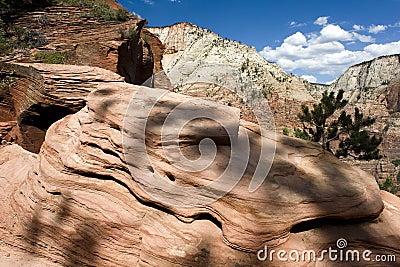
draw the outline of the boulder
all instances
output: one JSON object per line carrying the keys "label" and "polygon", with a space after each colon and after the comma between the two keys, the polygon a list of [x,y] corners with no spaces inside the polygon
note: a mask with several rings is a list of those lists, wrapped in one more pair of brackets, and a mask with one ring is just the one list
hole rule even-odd
{"label": "boulder", "polygon": [[[0,182],[5,191],[1,198],[1,219],[0,230],[4,246],[12,246],[61,265],[142,266],[259,266],[269,262],[261,262],[256,254],[266,247],[285,249],[314,249],[319,252],[335,243],[340,236],[359,249],[370,249],[377,253],[385,251],[400,256],[398,224],[400,201],[389,194],[383,193],[382,198],[374,177],[342,162],[312,143],[279,135],[262,134],[256,125],[239,119],[238,110],[209,100],[189,97],[162,90],[131,85],[121,82],[113,82],[100,86],[89,94],[86,106],[75,114],[67,116],[49,127],[40,154],[34,155],[14,145],[1,147]],[[249,156],[239,180],[232,190],[223,192],[228,184],[215,182],[229,166],[229,159],[236,143],[247,136],[249,144]],[[207,168],[190,172],[179,169],[174,158],[176,149],[192,161],[202,157],[202,139],[209,137],[217,149],[212,162]],[[179,116],[168,122],[168,116],[177,106],[188,114],[208,114],[217,120],[198,119],[182,122]],[[272,163],[269,173],[253,193],[249,189],[258,164],[267,164]],[[176,129],[183,131],[183,135],[167,135],[167,141],[161,137],[162,132]],[[269,145],[271,154],[276,146],[275,157],[261,153],[263,144]],[[147,158],[143,157],[135,142],[145,144]],[[300,266],[298,262],[287,262],[288,266]],[[272,264],[281,264],[275,257]]]}

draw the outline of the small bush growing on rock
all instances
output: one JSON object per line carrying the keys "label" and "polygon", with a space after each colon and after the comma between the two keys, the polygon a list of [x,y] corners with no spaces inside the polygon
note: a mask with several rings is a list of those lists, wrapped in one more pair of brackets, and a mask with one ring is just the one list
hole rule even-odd
{"label": "small bush growing on rock", "polygon": [[289,136],[289,132],[290,134],[289,129],[290,128],[285,127],[283,129],[283,135],[288,136]]}
{"label": "small bush growing on rock", "polygon": [[13,71],[9,72],[11,71],[0,70],[0,93],[9,87],[16,86],[17,84],[15,77],[15,72]]}
{"label": "small bush growing on rock", "polygon": [[380,189],[391,193],[394,194],[396,194],[399,190],[399,186],[395,185],[392,178],[391,177],[387,177],[387,179],[379,184]]}
{"label": "small bush growing on rock", "polygon": [[133,40],[137,37],[138,33],[138,32],[135,27],[129,26],[129,28],[127,30],[121,27],[118,31],[120,35],[120,38],[124,40]]}
{"label": "small bush growing on rock", "polygon": [[8,36],[7,35],[6,30],[5,30],[3,21],[0,18],[0,56],[4,54],[8,53],[11,47],[10,40]]}
{"label": "small bush growing on rock", "polygon": [[94,2],[93,0],[53,0],[53,4],[64,5],[78,6],[83,7],[89,7],[93,6]]}
{"label": "small bush growing on rock", "polygon": [[125,9],[119,8],[116,13],[116,20],[121,21],[127,21],[129,18],[129,12]]}
{"label": "small bush growing on rock", "polygon": [[91,14],[98,19],[102,20],[109,21],[117,20],[117,15],[115,11],[111,9],[111,8],[107,3],[101,2],[97,2],[99,3],[95,3],[92,7]]}
{"label": "small bush growing on rock", "polygon": [[149,44],[149,37],[146,35],[142,35],[141,37],[143,41],[147,44]]}
{"label": "small bush growing on rock", "polygon": [[42,32],[31,29],[26,29],[20,39],[21,43],[31,48],[41,47],[47,43],[47,41],[45,37]]}
{"label": "small bush growing on rock", "polygon": [[395,159],[397,160],[393,160],[392,163],[393,164],[397,167],[400,165],[400,159]]}
{"label": "small bush growing on rock", "polygon": [[63,52],[57,51],[53,53],[38,53],[34,55],[35,59],[47,64],[64,64],[65,62],[65,55]]}
{"label": "small bush growing on rock", "polygon": [[116,11],[111,8],[108,3],[103,2],[99,1],[89,0],[53,0],[54,4],[70,6],[89,7],[91,8],[89,15],[94,17],[99,20],[112,21],[125,21],[129,20],[129,13],[126,9],[120,8]]}
{"label": "small bush growing on rock", "polygon": [[310,140],[310,136],[305,131],[298,128],[296,128],[294,132],[294,136],[297,138],[305,140]]}
{"label": "small bush growing on rock", "polygon": [[27,29],[10,24],[11,25],[5,26],[2,20],[0,18],[0,55],[8,54],[14,49],[20,49],[33,48],[40,47],[47,44],[47,40],[43,33],[43,32],[31,29]]}
{"label": "small bush growing on rock", "polygon": [[49,18],[45,15],[41,15],[37,20],[38,23],[42,25],[42,27],[47,25],[49,22]]}

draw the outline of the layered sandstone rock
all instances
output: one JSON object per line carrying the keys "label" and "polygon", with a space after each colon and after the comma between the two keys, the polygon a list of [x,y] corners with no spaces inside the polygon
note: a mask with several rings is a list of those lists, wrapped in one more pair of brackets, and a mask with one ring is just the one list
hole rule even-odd
{"label": "layered sandstone rock", "polygon": [[377,58],[373,60],[361,63],[351,67],[331,86],[335,90],[343,89],[347,91],[352,90],[353,94],[361,90],[365,90],[369,88],[376,88],[382,85],[386,85],[395,80],[399,78],[400,74],[400,55],[394,55],[390,56],[386,56]]}
{"label": "layered sandstone rock", "polygon": [[387,95],[386,99],[387,103],[387,107],[390,112],[400,112],[400,78],[391,81],[387,89]]}
{"label": "layered sandstone rock", "polygon": [[6,71],[13,72],[15,76],[16,86],[9,87],[6,93],[8,97],[8,106],[4,107],[5,111],[12,110],[12,116],[4,117],[0,126],[4,139],[11,142],[15,142],[19,144],[24,148],[32,152],[38,153],[44,139],[45,133],[51,124],[69,114],[75,113],[86,105],[86,96],[93,90],[103,83],[112,83],[118,81],[122,81],[123,77],[106,70],[94,67],[85,66],[73,67],[68,65],[31,63],[27,64],[20,64],[1,64],[1,70]]}
{"label": "layered sandstone rock", "polygon": [[[396,255],[400,255],[398,223],[400,216],[398,212],[399,201],[386,194],[381,198],[377,184],[371,175],[341,162],[312,143],[281,136],[277,138],[261,135],[256,125],[238,119],[237,110],[208,100],[193,98],[161,90],[135,86],[120,82],[100,86],[88,96],[87,106],[75,114],[58,121],[50,127],[39,155],[30,154],[15,145],[1,147],[0,182],[5,191],[1,198],[1,235],[5,246],[13,246],[64,265],[173,266],[228,266],[233,265],[258,266],[262,264],[255,254],[266,245],[283,249],[314,249],[320,251],[335,242],[344,232],[349,243],[359,248],[372,248],[377,254],[385,249]],[[172,148],[177,145],[172,138],[167,144],[160,136],[161,127],[173,108],[182,104],[187,113],[208,112],[219,119],[219,123],[205,120],[191,122],[183,128],[178,140],[185,145],[180,147],[185,156],[195,159],[199,154],[199,137],[213,139],[219,148],[214,161],[207,169],[187,173],[175,167],[173,158],[168,160],[162,145]],[[225,186],[206,188],[198,194],[188,194],[216,179],[229,164],[230,149],[234,143],[248,134],[251,148],[249,162],[242,178],[234,189],[215,201],[204,201]],[[249,185],[259,159],[260,145],[264,143],[276,145],[276,153],[270,172],[259,188],[253,193],[249,193]],[[136,147],[135,142],[145,142],[151,165],[147,165],[139,150],[125,150]],[[148,124],[146,135],[142,137],[140,130],[146,120]],[[126,112],[132,100],[133,112]],[[188,203],[174,203],[180,199],[187,199]],[[227,125],[226,131],[221,131],[221,123]],[[267,163],[269,158],[261,158],[261,162]],[[125,143],[128,136],[134,143]],[[141,112],[152,107],[149,114]],[[153,106],[159,95],[164,96]],[[170,188],[179,188],[173,194]],[[160,178],[162,183],[152,183]],[[275,259],[273,264],[281,264]]]}
{"label": "layered sandstone rock", "polygon": [[[116,72],[125,77],[127,82],[137,84],[141,84],[149,78],[154,72],[154,70],[159,71],[161,63],[161,59],[157,58],[158,62],[154,62],[153,55],[150,45],[141,38],[141,31],[146,21],[140,19],[133,15],[129,15],[129,20],[125,22],[115,21],[105,21],[99,20],[90,15],[90,8],[85,7],[67,6],[51,6],[45,8],[21,13],[15,16],[11,21],[16,27],[40,32],[47,41],[48,45],[31,50],[28,54],[24,53],[19,53],[4,57],[1,61],[19,61],[17,62],[38,61],[33,55],[37,53],[51,53],[59,51],[65,54],[65,64],[85,65],[104,68],[111,71]],[[135,31],[135,34],[126,39],[121,38],[123,32],[128,33],[130,28]],[[107,2],[114,8],[119,8],[120,5],[111,0]]]}

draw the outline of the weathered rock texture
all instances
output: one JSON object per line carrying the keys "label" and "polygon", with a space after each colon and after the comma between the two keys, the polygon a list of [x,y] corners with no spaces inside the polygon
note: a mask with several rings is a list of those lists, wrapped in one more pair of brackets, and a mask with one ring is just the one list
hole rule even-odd
{"label": "weathered rock texture", "polygon": [[[86,96],[100,84],[105,83],[110,83],[123,80],[123,77],[109,71],[94,67],[84,66],[74,67],[76,66],[52,64],[52,65],[36,63],[28,64],[3,64],[0,66],[3,71],[7,70],[14,73],[17,84],[16,86],[9,87],[7,91],[2,94],[6,96],[7,104],[0,107],[1,112],[9,115],[2,117],[0,126],[4,140],[15,142],[24,148],[32,152],[38,153],[44,139],[45,133],[51,124],[69,114],[73,114],[85,106],[86,102]],[[6,112],[9,110],[13,112]]]}
{"label": "weathered rock texture", "polygon": [[[382,136],[384,140],[381,147],[382,153],[385,157],[381,160],[356,162],[349,159],[344,160],[374,174],[377,179],[384,179],[388,176],[396,177],[397,171],[391,161],[400,157],[400,152],[396,143],[400,135],[398,124],[399,92],[398,88],[400,63],[398,55],[383,57],[367,62],[362,63],[352,67],[330,86],[322,85],[314,85],[295,76],[286,74],[280,67],[275,64],[268,62],[253,48],[237,42],[223,39],[216,34],[188,23],[180,23],[168,27],[148,29],[153,33],[158,36],[165,47],[163,60],[163,65],[175,91],[186,94],[212,97],[224,103],[229,103],[242,109],[243,115],[248,113],[242,104],[261,98],[267,98],[269,105],[274,116],[277,131],[281,133],[283,126],[292,129],[302,126],[297,117],[303,103],[309,105],[318,102],[324,90],[337,91],[342,88],[347,92],[345,96],[352,103],[348,107],[349,111],[354,112],[354,106],[359,107],[364,113],[377,119],[372,128],[371,131]],[[213,91],[214,84],[221,85],[232,90],[244,100],[238,106],[236,101],[232,101],[232,94],[226,93],[204,93]],[[235,82],[228,82],[226,73],[237,78]],[[205,90],[204,83],[210,84],[209,88]],[[252,121],[251,116],[245,118]]]}
{"label": "weathered rock texture", "polygon": [[[40,32],[47,41],[48,45],[29,51],[16,51],[0,60],[4,62],[16,62],[37,61],[33,55],[37,53],[52,53],[56,51],[60,51],[65,54],[65,64],[83,65],[102,68],[119,74],[124,77],[126,82],[140,85],[153,76],[154,72],[159,72],[163,70],[161,63],[163,46],[159,40],[148,31],[142,31],[146,21],[133,16],[127,22],[101,21],[90,16],[90,10],[85,7],[61,6],[50,6],[16,14],[9,20],[16,27]],[[114,80],[118,80],[117,76],[105,71],[94,71],[89,67],[84,67],[77,73],[69,73],[69,66],[49,66],[37,64],[33,69],[28,69],[21,66],[7,65],[2,64],[0,70],[15,73],[19,85],[0,92],[0,132],[5,140],[18,143],[30,151],[37,153],[44,139],[45,132],[52,123],[68,114],[74,113],[85,105],[85,98],[96,84],[108,81],[107,75]],[[126,34],[134,29],[134,34],[125,39],[121,39],[121,32]],[[109,0],[110,7],[117,9],[121,7],[117,2]],[[162,80],[163,84],[169,84],[168,78],[164,75]],[[98,73],[93,77],[92,72]]]}
{"label": "weathered rock texture", "polygon": [[348,91],[353,91],[353,94],[367,89],[371,89],[376,88],[382,85],[386,85],[400,78],[400,71],[399,67],[400,63],[400,55],[395,55],[391,56],[385,56],[350,67],[336,82],[331,85],[332,90],[337,90],[342,89]]}
{"label": "weathered rock texture", "polygon": [[[111,71],[116,72],[125,77],[127,82],[137,84],[141,84],[153,74],[155,66],[157,66],[156,71],[159,71],[161,63],[158,57],[159,62],[154,62],[150,45],[141,38],[141,32],[144,25],[145,21],[133,16],[126,22],[113,21],[100,21],[90,16],[90,9],[85,7],[63,6],[52,6],[41,9],[17,14],[11,21],[15,26],[36,31],[41,32],[48,42],[48,44],[38,49],[34,49],[27,54],[13,54],[2,59],[2,61],[15,61],[24,62],[37,60],[32,56],[37,53],[52,53],[59,50],[65,54],[65,64],[85,65],[104,68]],[[136,34],[128,39],[121,39],[121,31],[128,32],[130,27],[136,31]],[[118,7],[118,4],[115,3],[110,6]]]}
{"label": "weathered rock texture", "polygon": [[387,88],[387,95],[386,99],[387,103],[387,107],[390,113],[391,112],[400,112],[400,79],[396,79],[391,81]]}
{"label": "weathered rock texture", "polygon": [[179,23],[168,27],[147,29],[159,38],[165,47],[162,64],[176,92],[185,92],[186,84],[191,84],[199,82],[203,82],[225,86],[241,96],[246,103],[260,97],[267,98],[271,104],[271,109],[276,114],[275,119],[278,128],[290,125],[299,125],[296,116],[302,103],[307,103],[315,101],[311,94],[313,86],[306,81],[296,76],[287,74],[276,64],[268,62],[252,47],[233,41],[224,39],[218,35],[206,29],[201,28],[189,23]]}
{"label": "weathered rock texture", "polygon": [[[319,251],[334,244],[345,232],[348,243],[357,248],[372,249],[376,254],[385,250],[400,257],[399,212],[400,201],[384,193],[382,199],[374,178],[363,171],[340,162],[314,144],[283,136],[273,140],[260,136],[254,124],[224,117],[237,131],[233,138],[241,138],[245,132],[249,135],[252,149],[250,163],[242,180],[230,193],[215,202],[195,207],[172,206],[147,194],[144,188],[151,191],[151,185],[142,180],[143,175],[153,175],[154,169],[166,180],[157,191],[169,198],[167,187],[172,184],[194,187],[213,181],[225,167],[230,154],[228,145],[217,141],[218,151],[215,164],[198,173],[188,173],[177,170],[166,159],[159,141],[159,130],[164,118],[173,107],[184,102],[193,103],[190,97],[168,92],[149,116],[150,127],[146,136],[152,167],[142,166],[143,158],[123,154],[122,139],[124,116],[132,98],[138,106],[146,107],[152,104],[151,94],[163,91],[116,82],[101,85],[88,96],[87,106],[75,114],[68,116],[52,125],[47,132],[45,141],[38,156],[27,152],[15,145],[0,147],[0,186],[5,190],[0,199],[0,231],[4,246],[12,246],[63,265],[136,266],[260,266],[255,253],[266,244],[282,249],[314,249]],[[249,193],[248,186],[258,158],[259,145],[263,141],[277,143],[276,155],[270,173],[260,188],[253,193]],[[186,129],[184,153],[190,156],[198,155],[198,137],[204,135],[202,128],[195,125]],[[209,109],[217,115],[236,111],[229,107],[202,99],[201,105],[191,104],[191,109]],[[143,117],[128,113],[130,123],[140,125]],[[133,127],[124,134],[135,137],[140,127]],[[130,166],[137,166],[136,172],[129,173],[126,157],[131,159]],[[226,132],[214,131],[220,134],[223,141]],[[202,198],[202,195],[191,195],[191,199]],[[298,262],[292,263],[288,266],[299,266]],[[275,258],[274,265],[282,264]],[[319,229],[312,229],[320,222]]]}

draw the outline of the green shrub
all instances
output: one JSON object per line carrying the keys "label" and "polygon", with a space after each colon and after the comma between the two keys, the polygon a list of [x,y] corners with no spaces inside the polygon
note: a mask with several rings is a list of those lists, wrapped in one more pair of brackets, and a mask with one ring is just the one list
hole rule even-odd
{"label": "green shrub", "polygon": [[1,56],[8,53],[11,48],[11,43],[9,38],[7,35],[6,30],[5,30],[3,21],[0,18],[0,56]]}
{"label": "green shrub", "polygon": [[394,194],[395,194],[399,191],[399,187],[394,184],[392,179],[391,177],[387,177],[387,179],[379,184],[380,189],[391,193]]}
{"label": "green shrub", "polygon": [[126,9],[120,8],[119,8],[116,13],[116,20],[121,21],[125,21],[129,20],[129,13]]}
{"label": "green shrub", "polygon": [[53,0],[53,4],[62,5],[78,6],[81,7],[92,7],[94,5],[94,1],[92,0]]}
{"label": "green shrub", "polygon": [[14,49],[20,49],[33,48],[40,47],[47,44],[47,40],[43,33],[43,32],[31,29],[27,29],[10,24],[6,27],[0,18],[0,56],[10,53]]}
{"label": "green shrub", "polygon": [[45,37],[42,32],[31,29],[24,29],[22,36],[18,36],[18,40],[21,47],[25,47],[34,48],[40,47],[48,43]]}
{"label": "green shrub", "polygon": [[146,35],[142,35],[141,37],[143,41],[147,44],[149,44],[149,37]]}
{"label": "green shrub", "polygon": [[298,128],[296,128],[294,134],[295,137],[300,139],[307,140],[311,140],[311,138],[305,131]]}
{"label": "green shrub", "polygon": [[65,62],[65,55],[63,52],[57,51],[53,53],[38,53],[34,55],[35,59],[47,64],[64,64]]}
{"label": "green shrub", "polygon": [[6,89],[8,87],[16,86],[17,84],[15,76],[15,72],[13,71],[9,72],[11,71],[0,70],[0,93]]}
{"label": "green shrub", "polygon": [[398,160],[393,160],[392,162],[397,168],[400,164],[400,159],[396,159]]}
{"label": "green shrub", "polygon": [[129,28],[127,30],[121,27],[118,31],[120,35],[120,38],[124,40],[127,39],[132,41],[133,40],[137,37],[138,33],[138,32],[135,27],[129,26]]}
{"label": "green shrub", "polygon": [[125,21],[129,20],[129,12],[125,9],[120,8],[116,11],[111,8],[108,3],[102,2],[95,2],[92,6],[91,11],[91,15],[98,19],[98,20],[113,21]]}
{"label": "green shrub", "polygon": [[288,136],[289,136],[290,131],[289,130],[287,127],[284,127],[283,130],[283,135]]}
{"label": "green shrub", "polygon": [[116,11],[111,8],[107,3],[99,1],[89,0],[54,0],[54,3],[60,5],[66,5],[84,7],[90,7],[91,9],[89,14],[99,20],[112,21],[125,21],[129,20],[129,13],[126,9],[120,8]]}
{"label": "green shrub", "polygon": [[95,3],[92,7],[91,14],[96,18],[100,20],[110,21],[117,20],[117,15],[115,11],[106,3],[102,2],[97,2],[99,3]]}

